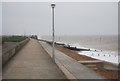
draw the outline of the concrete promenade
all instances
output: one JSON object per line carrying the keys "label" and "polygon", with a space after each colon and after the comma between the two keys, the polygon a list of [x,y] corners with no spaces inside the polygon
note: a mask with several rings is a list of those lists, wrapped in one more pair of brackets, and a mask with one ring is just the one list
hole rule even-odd
{"label": "concrete promenade", "polygon": [[64,75],[58,67],[52,60],[51,58],[47,53],[42,47],[38,41],[33,39],[30,39],[30,40],[16,55],[7,63],[3,69],[3,79],[66,79],[65,75]]}

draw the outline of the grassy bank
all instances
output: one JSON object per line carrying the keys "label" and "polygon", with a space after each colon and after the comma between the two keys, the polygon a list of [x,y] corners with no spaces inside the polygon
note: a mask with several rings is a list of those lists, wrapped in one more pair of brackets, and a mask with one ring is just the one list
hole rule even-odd
{"label": "grassy bank", "polygon": [[26,39],[26,37],[22,36],[3,36],[2,39],[2,43],[7,42],[20,42]]}

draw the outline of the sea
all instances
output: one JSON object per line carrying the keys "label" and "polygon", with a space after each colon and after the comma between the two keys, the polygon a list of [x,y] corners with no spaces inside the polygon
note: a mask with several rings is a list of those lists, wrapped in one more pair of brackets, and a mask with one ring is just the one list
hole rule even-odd
{"label": "sea", "polygon": [[[89,55],[86,51],[84,55],[86,55],[86,54],[91,57],[101,59],[103,58],[105,59],[102,59],[108,61],[115,63],[118,63],[118,56],[120,56],[119,52],[118,51],[120,48],[118,48],[118,36],[113,36],[111,35],[107,36],[109,35],[105,35],[99,36],[101,35],[98,35],[94,36],[55,36],[55,41],[57,42],[61,42],[74,45],[76,46],[88,48],[99,50],[101,50],[103,51],[98,53],[101,55],[103,54],[107,54],[106,56],[108,56],[110,57],[109,58],[111,57],[109,56],[113,56],[111,58],[113,59],[109,59],[108,58],[109,57],[105,57],[107,58],[102,57],[104,56],[106,55],[104,55],[101,57],[99,55],[99,57],[97,56],[98,52],[97,54],[95,53],[96,56],[93,56],[93,53],[89,53]],[[42,39],[48,40],[52,40],[52,36],[43,36]],[[77,54],[84,54],[80,52],[80,53]]]}

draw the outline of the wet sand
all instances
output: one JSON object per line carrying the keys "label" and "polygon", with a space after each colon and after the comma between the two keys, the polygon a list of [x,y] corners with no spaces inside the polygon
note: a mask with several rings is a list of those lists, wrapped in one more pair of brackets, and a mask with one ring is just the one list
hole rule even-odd
{"label": "wet sand", "polygon": [[[56,48],[57,49],[69,56],[74,59],[78,61],[92,60],[97,60],[86,56],[80,55],[76,52],[78,51],[74,51],[60,46],[55,46]],[[110,80],[115,81],[114,79],[118,79],[118,71],[108,70],[103,69],[99,69],[94,71],[98,72],[97,73],[104,77],[108,79],[112,79]],[[110,63],[104,62],[103,61],[104,65],[109,65],[113,66],[115,65]],[[120,71],[119,70],[119,72],[120,72]]]}

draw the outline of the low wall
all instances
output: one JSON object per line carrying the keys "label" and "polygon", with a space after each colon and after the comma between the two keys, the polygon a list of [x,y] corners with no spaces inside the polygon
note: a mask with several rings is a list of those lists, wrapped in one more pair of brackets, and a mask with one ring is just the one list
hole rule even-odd
{"label": "low wall", "polygon": [[[73,79],[77,80],[82,79],[102,79],[102,81],[104,81],[105,78],[101,76],[92,70],[83,65],[79,63],[75,60],[73,59],[61,52],[56,49],[55,50],[55,62],[61,70],[66,76],[68,79]],[[48,45],[48,44],[44,42],[40,42],[40,43],[42,46],[50,56],[52,59],[52,47]]]}
{"label": "low wall", "polygon": [[29,40],[29,38],[27,38],[27,39],[23,41],[18,43],[19,44],[14,45],[9,48],[5,49],[2,53],[2,65],[5,65],[6,62],[19,51]]}

